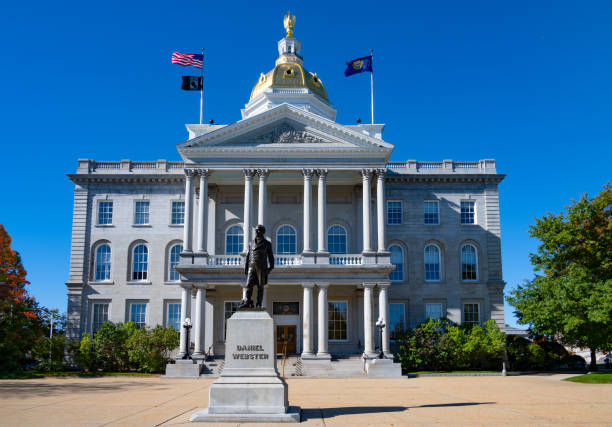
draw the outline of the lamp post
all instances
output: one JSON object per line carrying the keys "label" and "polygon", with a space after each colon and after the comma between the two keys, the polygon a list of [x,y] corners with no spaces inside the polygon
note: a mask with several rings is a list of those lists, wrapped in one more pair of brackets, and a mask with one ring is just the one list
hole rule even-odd
{"label": "lamp post", "polygon": [[383,330],[386,326],[386,325],[383,319],[379,317],[375,325],[379,329],[380,343],[380,351],[378,355],[379,360],[380,359],[384,359],[383,342]]}
{"label": "lamp post", "polygon": [[192,327],[191,319],[188,316],[184,321],[182,326],[185,328],[186,332],[186,339],[187,343],[186,348],[186,352],[182,359],[186,360],[190,360],[192,359],[190,353],[190,330]]}

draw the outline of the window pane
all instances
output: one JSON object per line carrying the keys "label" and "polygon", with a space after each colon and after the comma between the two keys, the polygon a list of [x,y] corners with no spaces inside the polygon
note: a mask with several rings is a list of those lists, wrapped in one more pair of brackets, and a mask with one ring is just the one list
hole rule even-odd
{"label": "window pane", "polygon": [[480,319],[479,318],[479,304],[475,303],[468,304],[464,304],[464,318],[463,320],[465,324],[478,324]]}
{"label": "window pane", "polygon": [[180,225],[184,224],[184,201],[174,201],[172,203],[171,220],[171,224],[174,225]]}
{"label": "window pane", "polygon": [[395,270],[389,275],[389,279],[393,281],[403,281],[403,271],[404,257],[402,248],[396,245],[394,245],[389,248],[390,254],[391,263],[395,266]]}
{"label": "window pane", "polygon": [[109,304],[93,304],[92,325],[92,332],[94,333],[98,331],[104,323],[108,322],[108,310]]}
{"label": "window pane", "polygon": [[439,201],[424,201],[424,224],[435,225],[439,224]]}
{"label": "window pane", "polygon": [[183,250],[183,246],[179,244],[172,246],[170,252],[169,261],[168,266],[169,264],[169,272],[168,281],[180,281],[180,274],[175,271],[175,266],[179,263],[180,259],[180,254]]}
{"label": "window pane", "polygon": [[133,258],[133,265],[132,280],[147,280],[148,264],[148,250],[146,246],[141,244],[134,247]]}
{"label": "window pane", "polygon": [[390,225],[397,225],[402,224],[402,201],[387,201],[387,223]]}
{"label": "window pane", "polygon": [[389,336],[391,340],[395,340],[399,338],[402,332],[406,329],[405,308],[403,303],[390,303],[389,306]]}
{"label": "window pane", "polygon": [[341,302],[328,302],[328,339],[333,340],[348,340],[347,331],[347,304],[346,300]]}
{"label": "window pane", "polygon": [[226,254],[238,254],[242,252],[243,246],[243,227],[236,225],[229,228],[226,235]]}
{"label": "window pane", "polygon": [[110,280],[111,264],[111,250],[110,245],[104,244],[99,246],[96,250],[95,267],[95,281],[106,281]]}
{"label": "window pane", "polygon": [[477,280],[477,259],[476,248],[471,245],[464,245],[461,250],[462,270],[462,280]]}
{"label": "window pane", "polygon": [[168,303],[168,312],[167,327],[171,327],[176,330],[180,332],[181,312],[181,303]]}
{"label": "window pane", "polygon": [[328,232],[328,249],[331,254],[347,254],[347,237],[346,230],[342,227],[338,225],[333,225]]}
{"label": "window pane", "polygon": [[112,224],[113,202],[111,201],[100,201],[98,205],[98,225],[108,225]]}
{"label": "window pane", "polygon": [[438,247],[434,245],[428,245],[425,249],[425,281],[440,281],[440,255]]}
{"label": "window pane", "polygon": [[439,318],[445,317],[442,312],[442,304],[440,303],[430,303],[426,304],[426,319],[431,318],[435,320]]}
{"label": "window pane", "polygon": [[149,201],[137,201],[135,204],[135,216],[134,223],[138,225],[142,225],[149,224]]}
{"label": "window pane", "polygon": [[296,241],[296,232],[293,227],[288,225],[284,225],[279,228],[277,235],[277,253],[282,254],[297,254]]}
{"label": "window pane", "polygon": [[475,201],[461,201],[461,214],[460,212],[461,220],[461,224],[475,224],[475,214],[474,216],[475,208]]}
{"label": "window pane", "polygon": [[130,307],[130,321],[133,321],[137,326],[141,327],[145,326],[146,316],[146,303],[132,303]]}

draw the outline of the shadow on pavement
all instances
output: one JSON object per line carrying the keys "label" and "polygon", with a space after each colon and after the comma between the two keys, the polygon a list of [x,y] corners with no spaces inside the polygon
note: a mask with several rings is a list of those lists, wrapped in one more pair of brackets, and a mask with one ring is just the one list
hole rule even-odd
{"label": "shadow on pavement", "polygon": [[[142,388],[144,384],[124,382],[116,382],[99,384],[70,382],[62,383],[47,384],[39,382],[28,382],[18,381],[12,382],[2,381],[0,389],[0,398],[19,396],[58,396],[67,394],[89,392],[117,392],[126,391]],[[157,390],[163,390],[169,388],[158,385],[146,384],[147,391],[151,391],[153,386]]]}
{"label": "shadow on pavement", "polygon": [[349,407],[327,408],[302,408],[302,422],[310,419],[331,418],[336,416],[366,414],[396,412],[402,412],[409,409],[439,407],[455,407],[481,405],[496,404],[496,402],[460,402],[456,403],[450,403],[438,404],[422,405],[410,407],[402,406],[363,406]]}

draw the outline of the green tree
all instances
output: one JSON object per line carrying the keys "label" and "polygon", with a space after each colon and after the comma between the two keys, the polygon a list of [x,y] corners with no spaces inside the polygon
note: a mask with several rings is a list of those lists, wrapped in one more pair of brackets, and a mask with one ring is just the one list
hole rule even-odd
{"label": "green tree", "polygon": [[608,183],[600,194],[590,200],[585,193],[578,201],[573,201],[566,211],[557,215],[550,213],[539,219],[529,228],[530,235],[541,241],[536,253],[530,255],[531,261],[539,275],[515,289],[507,299],[514,306],[519,323],[529,325],[535,333],[557,338],[564,344],[591,349],[591,370],[596,370],[595,351],[612,349],[612,188]]}

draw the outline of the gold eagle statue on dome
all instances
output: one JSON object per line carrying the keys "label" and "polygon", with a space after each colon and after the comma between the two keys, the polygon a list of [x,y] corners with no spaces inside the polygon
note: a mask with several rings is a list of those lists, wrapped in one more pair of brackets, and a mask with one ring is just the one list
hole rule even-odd
{"label": "gold eagle statue on dome", "polygon": [[287,33],[287,37],[289,38],[293,36],[293,28],[295,27],[296,17],[289,12],[284,16],[284,29],[285,27]]}

